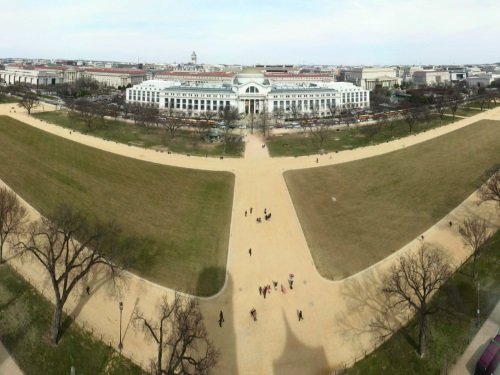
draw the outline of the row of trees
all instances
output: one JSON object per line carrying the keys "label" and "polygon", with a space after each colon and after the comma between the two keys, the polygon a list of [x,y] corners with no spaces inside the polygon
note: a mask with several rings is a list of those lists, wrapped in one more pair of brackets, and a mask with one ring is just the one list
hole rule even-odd
{"label": "row of trees", "polygon": [[[43,268],[51,282],[54,300],[54,309],[50,335],[52,343],[56,345],[60,342],[62,334],[63,309],[70,297],[91,273],[98,278],[112,281],[111,285],[120,288],[119,280],[125,281],[123,271],[127,265],[127,260],[134,250],[129,246],[133,241],[125,240],[118,226],[112,222],[103,222],[75,210],[67,205],[60,205],[51,215],[32,222],[28,222],[28,214],[14,193],[3,187],[0,191],[0,262],[4,262],[3,251],[6,242],[10,245],[15,254],[38,262]],[[137,327],[144,331],[157,345],[157,359],[153,366],[156,374],[208,374],[218,361],[219,353],[208,337],[197,300],[185,298],[176,294],[174,299],[171,303],[166,296],[160,301],[158,308],[159,314],[157,318],[148,317],[138,310],[134,311],[133,319]]]}
{"label": "row of trees", "polygon": [[[417,252],[400,258],[397,263],[393,265],[388,275],[383,282],[382,291],[387,299],[387,311],[375,317],[370,323],[371,327],[381,333],[382,339],[394,333],[394,327],[388,324],[387,312],[401,316],[405,316],[409,312],[416,316],[418,323],[418,352],[422,358],[426,352],[425,347],[428,330],[428,318],[439,310],[439,306],[431,301],[432,296],[447,280],[451,276],[452,271],[447,260],[443,256],[440,250],[423,242]],[[476,277],[476,259],[481,249],[490,239],[490,232],[485,220],[475,217],[465,218],[459,227],[459,232],[465,245],[470,248],[473,261],[472,278]],[[500,210],[500,168],[479,188],[480,203],[488,201],[496,202],[496,206]]]}

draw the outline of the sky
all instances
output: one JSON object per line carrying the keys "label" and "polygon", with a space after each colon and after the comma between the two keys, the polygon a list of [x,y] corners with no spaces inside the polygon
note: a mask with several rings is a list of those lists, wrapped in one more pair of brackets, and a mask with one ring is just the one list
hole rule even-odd
{"label": "sky", "polygon": [[0,0],[0,57],[55,58],[135,62],[177,63],[189,61],[192,51],[196,51],[199,63],[218,64],[306,64],[341,65],[442,64],[491,63],[500,61],[500,0],[229,0],[77,0]]}

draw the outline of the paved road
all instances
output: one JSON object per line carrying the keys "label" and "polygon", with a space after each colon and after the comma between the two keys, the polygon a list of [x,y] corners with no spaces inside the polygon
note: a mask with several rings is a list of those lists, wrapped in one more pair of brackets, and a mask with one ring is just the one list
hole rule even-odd
{"label": "paved road", "polygon": [[0,375],[23,375],[23,373],[19,368],[12,357],[11,356],[3,345],[4,344],[0,343]]}
{"label": "paved road", "polygon": [[[215,297],[199,299],[210,336],[223,355],[217,370],[217,374],[308,374],[323,373],[359,358],[372,349],[375,333],[369,329],[368,324],[373,315],[380,312],[379,281],[399,255],[413,251],[421,245],[419,240],[412,241],[391,256],[363,271],[346,279],[333,281],[322,278],[317,272],[283,178],[283,170],[312,167],[347,162],[393,151],[437,137],[485,118],[500,119],[500,109],[494,110],[410,137],[379,145],[322,156],[316,165],[316,157],[270,158],[260,139],[254,135],[247,135],[245,157],[241,159],[213,159],[161,153],[136,147],[124,145],[69,131],[29,117],[19,109],[14,113],[9,113],[9,107],[0,105],[0,112],[59,136],[110,152],[156,163],[209,170],[225,170],[235,173],[235,185],[225,286]],[[86,298],[84,291],[75,294],[68,303],[66,311],[76,317],[76,322],[92,329],[103,342],[118,344],[119,316],[118,302],[123,300],[124,344],[123,353],[139,363],[148,364],[155,352],[151,342],[129,325],[133,310],[137,305],[147,315],[154,316],[156,304],[164,294],[173,295],[173,291],[130,274],[126,288],[120,297],[111,296],[108,283],[93,274],[86,282],[92,286],[93,294]],[[424,233],[426,240],[441,247],[447,252],[451,263],[458,265],[469,255],[455,227],[450,228],[447,222],[460,220],[473,212],[492,220],[498,220],[497,215],[491,215],[491,205],[476,206],[476,196],[471,195],[462,204]],[[36,263],[19,263],[12,261],[21,273],[50,298],[50,283]],[[266,299],[259,295],[258,287],[269,284],[278,281],[278,290],[273,289]],[[257,216],[263,217],[264,207],[272,214],[272,221],[258,224],[255,220]],[[225,323],[221,329],[217,323],[220,309],[224,311]],[[249,313],[253,307],[258,311],[258,322],[253,322]],[[289,273],[295,274],[293,291],[288,288]],[[303,310],[304,321],[298,322],[296,310]],[[31,218],[35,219],[40,214],[30,207]],[[245,217],[243,212],[253,207],[253,214]],[[247,251],[251,247],[253,251],[251,258]]]}
{"label": "paved road", "polygon": [[[474,372],[474,368],[477,361],[491,340],[497,333],[500,329],[500,300],[495,308],[480,329],[465,351],[450,371],[450,374],[455,375],[472,375]],[[500,375],[500,367],[496,370],[495,374]]]}

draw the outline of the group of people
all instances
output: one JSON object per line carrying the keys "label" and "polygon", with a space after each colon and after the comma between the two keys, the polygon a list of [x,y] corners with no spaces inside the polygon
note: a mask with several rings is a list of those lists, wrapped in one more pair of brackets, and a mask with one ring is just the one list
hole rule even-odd
{"label": "group of people", "polygon": [[[268,221],[270,220],[272,215],[271,214],[269,211],[268,213],[266,207],[264,210],[264,218],[267,222]],[[253,210],[253,209],[251,206],[249,210],[245,210],[244,213],[245,217],[247,217],[249,213],[252,214]],[[263,222],[262,221],[262,219],[260,216],[256,218],[256,222],[259,223]]]}

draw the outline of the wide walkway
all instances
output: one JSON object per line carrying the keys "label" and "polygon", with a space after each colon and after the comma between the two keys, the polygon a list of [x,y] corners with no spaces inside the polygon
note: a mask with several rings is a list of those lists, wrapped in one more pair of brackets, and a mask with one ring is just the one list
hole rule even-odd
{"label": "wide walkway", "polygon": [[[396,253],[364,271],[343,280],[332,281],[321,278],[315,267],[283,178],[283,170],[312,167],[356,160],[393,151],[428,140],[485,118],[500,119],[500,108],[443,127],[392,142],[339,153],[320,156],[318,165],[315,157],[270,158],[260,139],[255,135],[247,134],[245,159],[215,159],[163,154],[135,147],[131,147],[76,133],[40,121],[28,116],[18,108],[15,113],[9,113],[9,107],[0,105],[0,114],[6,114],[31,125],[72,140],[118,154],[158,163],[183,167],[232,171],[236,177],[230,236],[226,282],[224,288],[214,297],[201,299],[201,305],[210,335],[222,355],[216,374],[306,374],[325,373],[329,370],[351,363],[373,349],[376,335],[369,327],[370,318],[381,311],[380,294],[380,279],[398,255],[415,250],[420,244],[419,240],[412,241]],[[154,355],[153,345],[129,324],[134,307],[138,307],[147,314],[154,314],[156,304],[164,293],[172,295],[173,291],[130,274],[121,296],[113,296],[107,282],[89,277],[94,293],[87,299],[83,290],[68,303],[67,311],[105,342],[118,343],[119,321],[118,301],[124,301],[124,354],[143,364],[147,364]],[[464,247],[455,226],[451,229],[447,223],[451,220],[455,222],[475,212],[500,225],[498,215],[491,215],[492,205],[477,206],[475,197],[471,196],[462,204],[424,233],[427,241],[443,247],[454,265],[459,265],[468,255],[468,250]],[[11,260],[21,273],[50,298],[50,284],[37,264],[21,263]],[[265,298],[259,294],[259,286],[271,285],[271,293]],[[220,310],[224,311],[225,323],[221,329],[217,322]],[[254,307],[257,311],[257,323],[250,318],[250,311]],[[289,274],[294,274],[293,291],[288,286]],[[264,209],[273,215],[270,221],[264,220]],[[304,320],[298,322],[297,310],[302,310]],[[31,209],[32,218],[36,218],[39,213]],[[245,217],[244,210],[253,211]],[[261,223],[256,222],[257,217],[263,218]],[[273,281],[277,282],[277,291],[273,285]]]}
{"label": "wide walkway", "polygon": [[[450,371],[450,374],[455,375],[473,375],[476,363],[493,337],[500,332],[500,300],[496,306],[468,346],[465,351]],[[500,366],[496,373],[500,374]]]}
{"label": "wide walkway", "polygon": [[19,368],[14,360],[8,352],[1,342],[0,343],[0,375],[23,375],[23,373]]}

